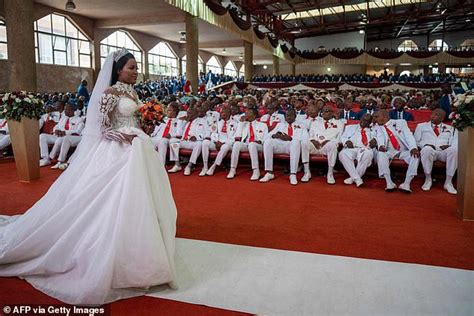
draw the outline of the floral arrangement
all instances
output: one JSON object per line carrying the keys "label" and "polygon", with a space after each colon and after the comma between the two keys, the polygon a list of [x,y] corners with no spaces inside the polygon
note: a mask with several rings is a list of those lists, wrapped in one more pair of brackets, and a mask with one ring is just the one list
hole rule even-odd
{"label": "floral arrangement", "polygon": [[16,92],[6,93],[0,100],[0,118],[10,120],[21,121],[21,117],[26,117],[38,120],[44,112],[43,101],[35,97],[35,96],[22,91],[20,92]]}
{"label": "floral arrangement", "polygon": [[163,106],[155,100],[151,99],[143,104],[143,106],[138,110],[139,120],[143,130],[149,134],[153,131],[155,126],[162,122],[164,117],[164,110]]}
{"label": "floral arrangement", "polygon": [[461,94],[457,95],[453,103],[452,113],[451,111],[449,118],[452,119],[453,125],[455,127],[460,131],[464,130],[466,128],[474,126],[474,94],[467,92],[469,93]]}

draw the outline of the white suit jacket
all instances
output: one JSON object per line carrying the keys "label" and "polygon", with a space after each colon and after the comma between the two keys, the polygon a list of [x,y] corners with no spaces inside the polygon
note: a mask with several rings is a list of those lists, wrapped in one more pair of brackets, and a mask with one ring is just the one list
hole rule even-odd
{"label": "white suit jacket", "polygon": [[177,119],[178,118],[171,118],[165,117],[164,122],[157,126],[155,128],[151,136],[153,138],[157,138],[161,139],[164,135],[163,134],[168,123],[171,120],[169,132],[170,136],[173,138],[177,137],[182,135],[182,128],[185,122],[185,121]]}
{"label": "white suit jacket", "polygon": [[370,140],[374,138],[372,129],[370,128],[364,128],[367,136],[367,146],[364,145],[362,141],[362,128],[359,124],[355,124],[353,125],[346,125],[341,137],[341,143],[345,145],[346,141],[350,141],[353,143],[354,147],[360,148],[367,147],[368,149]]}
{"label": "white suit jacket", "polygon": [[[58,131],[56,130],[63,131],[67,134],[65,135],[77,134],[81,135],[81,133],[85,125],[82,117],[75,116],[71,117],[67,117],[66,115],[63,115],[61,119],[57,125],[53,128],[53,132]],[[67,131],[66,128],[67,122],[69,119],[69,128]]]}
{"label": "white suit jacket", "polygon": [[235,134],[237,130],[238,124],[237,122],[231,119],[230,118],[227,122],[226,129],[225,133],[223,130],[224,122],[226,122],[222,119],[218,121],[216,126],[212,132],[211,136],[211,140],[215,142],[220,141],[218,142],[232,144],[234,141]]}
{"label": "white suit jacket", "polygon": [[427,145],[432,145],[439,150],[441,146],[446,145],[457,146],[457,132],[455,128],[449,125],[442,123],[438,125],[439,133],[437,137],[434,131],[434,125],[430,122],[425,122],[417,125],[414,136],[417,144],[420,148],[422,148]]}
{"label": "white suit jacket", "polygon": [[237,130],[235,134],[235,138],[240,137],[242,142],[247,143],[249,142],[250,134],[250,124],[252,124],[253,129],[254,133],[255,141],[260,141],[263,143],[268,133],[268,128],[266,124],[255,120],[251,122],[246,121],[244,122],[240,122],[237,128]]}
{"label": "white suit jacket", "polygon": [[197,140],[201,141],[211,136],[211,131],[206,118],[201,118],[199,117],[190,122],[186,122],[186,123],[183,128],[182,136],[182,140],[186,140],[184,138],[184,134],[189,125],[191,125],[188,135],[189,138],[193,136],[196,137]]}
{"label": "white suit jacket", "polygon": [[[400,146],[400,151],[404,151],[411,150],[417,147],[415,139],[407,124],[406,120],[394,120],[390,119],[385,125],[393,134],[396,138]],[[389,150],[395,150],[392,145],[389,138],[388,134],[383,126],[377,125],[375,128],[376,138],[378,147],[383,146]]]}
{"label": "white suit jacket", "polygon": [[[309,136],[306,124],[305,122],[298,122],[294,121],[291,125],[293,129],[293,134],[292,138],[300,141],[309,139]],[[269,133],[268,138],[270,139],[272,135],[273,135],[279,132],[288,135],[289,125],[288,121],[285,121],[278,123],[278,125]]]}
{"label": "white suit jacket", "polygon": [[325,122],[323,119],[319,120],[316,120],[309,131],[309,136],[310,140],[315,140],[319,142],[322,142],[327,140],[332,141],[339,142],[341,134],[342,134],[344,126],[343,122],[340,121],[333,118],[328,121],[328,129],[325,128]]}

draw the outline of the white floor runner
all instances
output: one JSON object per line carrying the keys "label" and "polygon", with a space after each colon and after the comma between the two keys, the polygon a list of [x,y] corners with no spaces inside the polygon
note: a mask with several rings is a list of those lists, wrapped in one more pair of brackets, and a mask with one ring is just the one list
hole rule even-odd
{"label": "white floor runner", "polygon": [[179,289],[175,291],[159,286],[149,295],[167,299],[262,315],[470,315],[474,315],[474,272],[470,271],[430,266],[305,253],[243,246],[186,239],[177,239],[177,268]]}

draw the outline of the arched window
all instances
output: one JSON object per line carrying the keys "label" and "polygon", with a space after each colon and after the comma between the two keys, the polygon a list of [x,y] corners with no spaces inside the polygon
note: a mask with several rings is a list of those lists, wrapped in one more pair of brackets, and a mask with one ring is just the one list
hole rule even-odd
{"label": "arched window", "polygon": [[239,76],[241,77],[245,76],[245,64],[242,64],[241,68],[239,70]]}
{"label": "arched window", "polygon": [[222,74],[222,70],[221,65],[218,60],[215,56],[212,56],[207,63],[207,70],[210,71],[215,74]]}
{"label": "arched window", "polygon": [[0,20],[0,59],[8,59],[7,44],[6,25],[4,21]]}
{"label": "arched window", "polygon": [[[203,62],[200,56],[198,54],[198,71],[199,73],[204,72]],[[184,75],[186,72],[186,55],[182,57],[182,71]]]}
{"label": "arched window", "polygon": [[440,51],[443,50],[443,51],[448,49],[448,45],[440,39],[436,39],[438,40],[434,40],[429,46],[429,50],[436,50]]}
{"label": "arched window", "polygon": [[178,76],[178,70],[177,57],[166,42],[159,42],[154,48],[150,50],[148,54],[149,70],[150,74],[173,76]]}
{"label": "arched window", "polygon": [[91,43],[85,36],[67,17],[55,14],[50,14],[34,22],[35,38],[35,46],[36,62],[50,64],[85,67],[90,69],[92,62],[92,54]]}
{"label": "arched window", "polygon": [[224,68],[224,74],[229,76],[236,77],[237,77],[237,71],[235,66],[233,62],[232,61],[228,61]]}
{"label": "arched window", "polygon": [[140,49],[126,32],[120,30],[113,33],[106,38],[101,41],[100,45],[101,65],[103,65],[105,59],[111,52],[119,50],[124,48],[134,55],[138,67],[138,71],[141,73],[143,72],[142,65],[142,53]]}
{"label": "arched window", "polygon": [[402,71],[400,74],[400,76],[408,76],[412,73],[408,70],[404,70],[406,71]]}
{"label": "arched window", "polygon": [[414,41],[410,40],[404,40],[398,47],[398,51],[401,52],[416,50],[418,49],[418,47],[416,43]]}

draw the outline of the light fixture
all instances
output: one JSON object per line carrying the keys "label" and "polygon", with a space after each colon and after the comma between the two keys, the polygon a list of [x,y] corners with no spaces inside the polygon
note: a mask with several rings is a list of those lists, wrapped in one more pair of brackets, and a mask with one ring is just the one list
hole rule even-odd
{"label": "light fixture", "polygon": [[239,59],[243,60],[242,59],[244,58],[242,52],[239,56]]}
{"label": "light fixture", "polygon": [[467,64],[467,67],[471,67],[471,64]]}
{"label": "light fixture", "polygon": [[433,68],[433,66],[431,65],[428,66],[429,68]]}
{"label": "light fixture", "polygon": [[222,51],[223,54],[226,54],[226,48],[223,48]]}
{"label": "light fixture", "polygon": [[435,64],[434,62],[434,65],[438,65],[437,61]]}
{"label": "light fixture", "polygon": [[179,32],[180,36],[179,43],[186,43],[186,33],[185,31],[181,31]]}
{"label": "light fixture", "polygon": [[447,9],[444,9],[441,13],[441,15],[445,15],[443,14],[446,13]]}
{"label": "light fixture", "polygon": [[267,69],[268,68],[267,65],[263,65],[263,69]]}
{"label": "light fixture", "polygon": [[298,29],[296,29],[289,32],[289,33],[296,34],[303,32],[302,31],[302,29],[300,28]]}
{"label": "light fixture", "polygon": [[73,11],[76,10],[76,6],[73,0],[69,0],[66,2],[65,9],[69,11]]}
{"label": "light fixture", "polygon": [[331,70],[330,66],[329,68],[328,66],[327,71],[330,72]]}
{"label": "light fixture", "polygon": [[387,66],[391,64],[389,63],[384,64],[387,65]]}
{"label": "light fixture", "polygon": [[253,62],[253,65],[256,66],[258,64],[255,62]]}
{"label": "light fixture", "polygon": [[360,30],[359,31],[360,34],[364,34],[366,32],[362,29]]}
{"label": "light fixture", "polygon": [[469,18],[464,21],[467,22],[467,23],[471,21]]}

